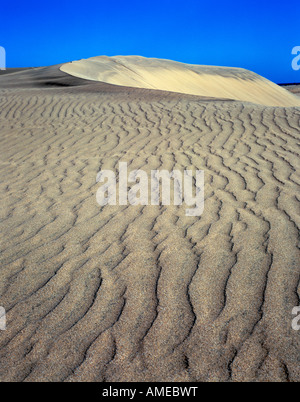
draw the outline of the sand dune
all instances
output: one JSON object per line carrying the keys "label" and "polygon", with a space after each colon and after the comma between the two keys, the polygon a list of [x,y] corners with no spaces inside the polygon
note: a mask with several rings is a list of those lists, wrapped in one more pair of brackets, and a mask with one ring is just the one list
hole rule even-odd
{"label": "sand dune", "polygon": [[3,75],[11,74],[21,72],[28,70],[30,69],[28,68],[8,68],[4,70],[0,70],[0,76]]}
{"label": "sand dune", "polygon": [[298,96],[300,96],[300,85],[298,84],[294,84],[296,85],[284,85],[283,87],[294,94]]}
{"label": "sand dune", "polygon": [[[88,81],[65,74],[57,66],[0,77],[0,147],[1,207],[0,211],[1,247],[0,305],[7,310],[7,331],[0,331],[0,381],[300,381],[300,334],[291,328],[292,308],[300,304],[299,205],[300,108],[268,107],[245,102],[214,99],[146,89],[131,88]],[[130,169],[141,168],[149,173],[151,169],[203,169],[205,173],[205,209],[202,217],[185,217],[185,207],[142,206],[100,207],[96,202],[96,175],[99,169],[115,169],[120,161],[129,162]],[[272,90],[272,85],[265,84],[265,91]]]}
{"label": "sand dune", "polygon": [[246,101],[269,106],[300,106],[299,99],[287,91],[255,73],[243,69],[222,67],[190,65],[168,60],[151,59],[135,56],[119,56],[113,57],[101,56],[62,65],[60,70],[76,77],[129,87],[155,89],[195,95]]}

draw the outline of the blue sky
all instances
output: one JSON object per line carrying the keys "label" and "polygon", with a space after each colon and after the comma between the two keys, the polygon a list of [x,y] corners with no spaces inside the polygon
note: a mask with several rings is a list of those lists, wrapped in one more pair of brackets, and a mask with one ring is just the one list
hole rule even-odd
{"label": "blue sky", "polygon": [[223,1],[215,0],[138,0],[106,0],[38,1],[11,1],[1,5],[0,46],[6,47],[7,59],[7,67],[19,67],[51,65],[99,55],[137,55],[170,59],[188,63],[242,67],[252,70],[278,83],[291,82],[300,82],[300,70],[296,71],[291,68],[293,47],[300,46],[300,31],[299,27],[300,1],[256,0]]}

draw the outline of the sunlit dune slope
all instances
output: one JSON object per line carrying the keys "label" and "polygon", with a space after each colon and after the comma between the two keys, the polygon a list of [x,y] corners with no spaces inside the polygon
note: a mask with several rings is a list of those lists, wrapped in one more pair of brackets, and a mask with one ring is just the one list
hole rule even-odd
{"label": "sunlit dune slope", "polygon": [[76,77],[122,86],[160,90],[219,98],[225,98],[250,102],[270,106],[300,106],[300,100],[294,95],[266,79],[250,71],[237,68],[191,65],[168,60],[152,59],[136,56],[117,56],[113,57],[101,56],[64,64],[60,70]]}

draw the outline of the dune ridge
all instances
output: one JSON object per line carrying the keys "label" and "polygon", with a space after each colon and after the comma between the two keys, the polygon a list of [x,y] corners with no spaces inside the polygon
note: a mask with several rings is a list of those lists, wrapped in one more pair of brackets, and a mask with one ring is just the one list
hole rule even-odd
{"label": "dune ridge", "polygon": [[237,68],[191,65],[168,60],[146,58],[138,56],[116,56],[112,57],[100,56],[84,60],[76,61],[60,66],[61,71],[80,78],[129,87],[162,90],[201,96],[239,100],[270,106],[300,106],[300,102],[297,97],[268,80],[250,71]]}
{"label": "dune ridge", "polygon": [[[123,87],[74,78],[54,67],[0,77],[0,252],[0,304],[7,310],[7,331],[0,331],[0,381],[62,381],[66,382],[89,381],[261,381],[300,382],[300,336],[291,326],[292,309],[300,303],[299,203],[300,199],[299,156],[300,108],[266,107],[243,102],[207,98],[154,90]],[[100,169],[116,169],[120,161],[128,162],[130,169],[200,169],[205,171],[205,209],[202,217],[185,217],[185,207],[142,206],[100,207],[96,201],[96,175]]]}

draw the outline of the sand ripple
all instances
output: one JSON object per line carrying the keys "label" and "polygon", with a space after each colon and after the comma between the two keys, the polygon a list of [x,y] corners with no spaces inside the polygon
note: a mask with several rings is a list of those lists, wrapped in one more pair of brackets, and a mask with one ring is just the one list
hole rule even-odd
{"label": "sand ripple", "polygon": [[[300,381],[300,335],[291,329],[292,309],[299,303],[299,225],[299,201],[300,109],[264,107],[246,103],[204,99],[152,91],[96,85],[68,88],[47,86],[43,89],[0,89],[1,215],[1,256],[0,303],[8,312],[8,330],[0,332],[0,381],[268,381]],[[130,163],[130,169],[184,169],[192,167],[206,171],[206,202],[202,217],[185,217],[185,207],[99,207],[96,202],[96,175],[100,168],[115,169],[120,160]]]}

